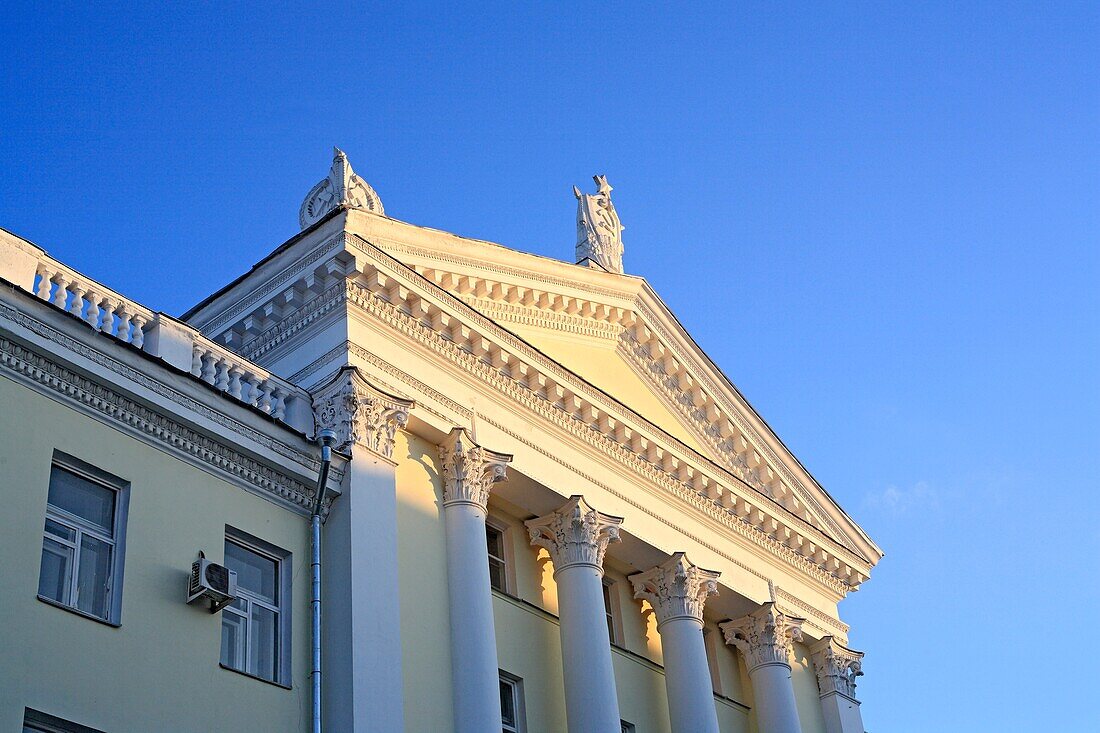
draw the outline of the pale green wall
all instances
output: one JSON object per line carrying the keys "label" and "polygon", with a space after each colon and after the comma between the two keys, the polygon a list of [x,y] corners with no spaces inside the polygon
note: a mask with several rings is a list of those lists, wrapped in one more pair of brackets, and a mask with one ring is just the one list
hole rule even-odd
{"label": "pale green wall", "polygon": [[[306,520],[66,406],[0,376],[0,475],[4,510],[0,514],[0,550],[5,564],[0,592],[0,613],[6,628],[0,647],[0,731],[18,731],[27,706],[112,733],[186,733],[208,729],[262,732],[308,730],[308,526]],[[55,448],[131,482],[121,626],[114,628],[40,602],[36,598],[49,472]],[[213,560],[222,559],[225,527],[228,523],[293,553],[292,614],[293,689],[288,690],[219,668],[220,616],[184,603],[188,568],[201,548]]]}

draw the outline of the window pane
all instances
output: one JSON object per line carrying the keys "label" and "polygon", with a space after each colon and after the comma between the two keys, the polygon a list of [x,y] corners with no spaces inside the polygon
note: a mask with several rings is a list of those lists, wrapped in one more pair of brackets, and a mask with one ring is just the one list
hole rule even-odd
{"label": "window pane", "polygon": [[516,704],[513,685],[501,679],[500,684],[501,713],[502,721],[504,725],[514,729],[516,725]]}
{"label": "window pane", "polygon": [[239,670],[244,671],[246,632],[246,621],[244,617],[223,610],[222,622],[221,663],[228,667]]}
{"label": "window pane", "polygon": [[276,603],[277,562],[271,560],[234,543],[227,541],[225,547],[225,566],[237,572],[238,587],[272,604]]}
{"label": "window pane", "polygon": [[488,554],[500,558],[504,558],[502,531],[487,525],[486,530]]}
{"label": "window pane", "polygon": [[112,549],[110,545],[88,534],[84,534],[81,541],[77,591],[77,608],[86,612],[102,618],[107,618],[108,584]]}
{"label": "window pane", "polygon": [[54,465],[52,470],[48,496],[49,504],[77,516],[111,534],[113,528],[115,496],[114,491]]}
{"label": "window pane", "polygon": [[273,681],[276,677],[275,671],[277,654],[276,613],[253,602],[250,627],[251,647],[250,673]]}
{"label": "window pane", "polygon": [[491,587],[503,592],[505,591],[505,568],[504,563],[494,558],[489,558],[489,569],[490,573]]}
{"label": "window pane", "polygon": [[39,595],[65,604],[69,604],[71,570],[74,550],[49,538],[44,538],[38,591]]}
{"label": "window pane", "polygon": [[75,542],[76,538],[76,532],[75,530],[47,517],[45,521],[45,531],[46,533],[71,542]]}

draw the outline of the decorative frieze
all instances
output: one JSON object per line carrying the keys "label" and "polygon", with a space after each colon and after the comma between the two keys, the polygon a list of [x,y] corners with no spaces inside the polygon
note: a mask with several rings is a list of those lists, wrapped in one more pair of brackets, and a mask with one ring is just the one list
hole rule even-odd
{"label": "decorative frieze", "polygon": [[463,503],[475,505],[486,511],[492,484],[506,479],[507,465],[513,458],[509,455],[495,452],[484,448],[474,442],[473,438],[465,428],[455,426],[439,447],[443,484],[443,506]]}
{"label": "decorative frieze", "polygon": [[788,665],[793,641],[802,641],[801,626],[805,619],[791,617],[780,612],[773,602],[768,602],[748,615],[720,624],[726,643],[734,646],[741,652],[745,659],[750,672],[757,667],[767,664],[781,664]]}
{"label": "decorative frieze", "polygon": [[861,664],[864,653],[847,648],[836,641],[832,636],[823,639],[811,648],[811,655],[815,670],[821,697],[836,692],[855,699],[856,678],[863,675]]}
{"label": "decorative frieze", "polygon": [[314,394],[313,401],[317,430],[330,429],[336,433],[335,449],[348,452],[354,444],[361,445],[387,459],[391,459],[396,431],[406,425],[409,412],[414,406],[413,401],[384,392],[365,379],[356,367],[348,366],[341,369],[332,381]]}
{"label": "decorative frieze", "polygon": [[630,576],[634,589],[634,598],[647,600],[653,608],[658,621],[658,627],[670,620],[681,618],[690,618],[702,623],[704,606],[708,596],[718,594],[717,579],[721,573],[703,569],[693,564],[683,552],[677,552],[664,562],[646,571]]}
{"label": "decorative frieze", "polygon": [[602,565],[608,544],[620,540],[619,528],[624,519],[602,513],[594,509],[579,495],[574,495],[559,509],[549,514],[526,522],[532,544],[546,548],[550,554],[556,573],[576,565],[589,565],[602,573]]}

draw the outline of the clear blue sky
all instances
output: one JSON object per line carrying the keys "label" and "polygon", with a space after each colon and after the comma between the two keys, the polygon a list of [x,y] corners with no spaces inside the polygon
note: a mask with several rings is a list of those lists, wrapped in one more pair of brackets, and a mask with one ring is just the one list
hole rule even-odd
{"label": "clear blue sky", "polygon": [[7,4],[0,31],[0,225],[38,242],[59,258],[154,307],[178,314],[295,233],[299,200],[327,170],[333,143],[343,147],[395,217],[563,259],[572,257],[575,205],[569,187],[606,172],[624,223],[627,271],[645,276],[807,466],[888,553],[869,583],[841,606],[855,647],[869,651],[860,690],[869,732],[1100,731],[1095,627],[1100,603],[1100,389],[1100,5],[1093,3],[843,3],[640,6],[593,2],[520,10],[510,4],[254,6],[249,11],[92,8],[87,3]]}

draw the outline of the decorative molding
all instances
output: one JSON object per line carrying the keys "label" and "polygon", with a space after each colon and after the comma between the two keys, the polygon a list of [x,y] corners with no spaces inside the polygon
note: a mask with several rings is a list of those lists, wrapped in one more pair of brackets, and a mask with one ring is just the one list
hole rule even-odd
{"label": "decorative molding", "polygon": [[49,357],[5,338],[0,338],[0,366],[8,375],[63,403],[78,409],[198,465],[220,477],[304,514],[312,507],[314,488],[278,472],[250,458],[221,442],[200,433],[121,394],[109,387],[96,382],[52,361]]}
{"label": "decorative molding", "polygon": [[486,511],[492,484],[506,479],[507,464],[512,460],[512,456],[486,449],[477,444],[465,427],[454,427],[439,447],[443,484],[443,505],[469,504]]}
{"label": "decorative molding", "polygon": [[546,515],[525,522],[532,545],[545,547],[550,553],[556,574],[568,568],[580,565],[592,567],[602,575],[603,569],[602,565],[608,544],[620,540],[619,528],[624,519],[601,513],[594,509],[579,495],[574,495],[559,509]]}
{"label": "decorative molding", "polygon": [[856,686],[856,678],[863,675],[862,664],[864,653],[847,648],[830,636],[823,639],[811,648],[811,655],[817,678],[819,690],[822,697],[832,693],[839,693],[855,700]]}
{"label": "decorative molding", "polygon": [[347,366],[342,368],[331,382],[318,390],[313,397],[314,412],[318,429],[332,429],[336,434],[335,449],[349,453],[353,445],[359,444],[391,461],[396,431],[406,425],[410,410],[416,405],[413,401],[384,392],[365,379],[356,367]]}
{"label": "decorative molding", "polygon": [[240,347],[238,351],[243,357],[254,361],[287,342],[306,327],[331,312],[346,299],[347,285],[346,281],[341,281],[319,294],[276,324],[266,329],[260,334]]}
{"label": "decorative molding", "polygon": [[791,617],[780,612],[772,602],[767,602],[755,611],[743,617],[720,624],[726,643],[735,646],[744,656],[750,673],[760,666],[771,664],[781,664],[789,667],[789,657],[792,651],[793,641],[802,641],[801,626],[805,619]]}
{"label": "decorative molding", "polygon": [[380,215],[384,214],[382,202],[372,187],[354,172],[346,154],[338,148],[334,148],[334,159],[328,176],[313,187],[304,199],[299,212],[299,223],[303,230],[314,224],[335,208],[339,207],[356,208]]}
{"label": "decorative molding", "polygon": [[578,237],[576,248],[576,263],[581,264],[587,260],[593,262],[606,271],[618,274],[623,274],[623,251],[622,232],[624,228],[611,199],[612,188],[604,175],[593,176],[598,191],[594,194],[584,194],[574,185],[573,191],[578,203],[577,223]]}
{"label": "decorative molding", "polygon": [[687,618],[697,622],[702,626],[704,608],[707,597],[718,594],[717,583],[719,572],[702,569],[689,561],[684,552],[677,552],[664,562],[648,570],[628,577],[634,588],[634,598],[647,600],[654,609],[658,622],[658,628],[668,621]]}

